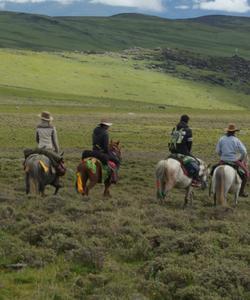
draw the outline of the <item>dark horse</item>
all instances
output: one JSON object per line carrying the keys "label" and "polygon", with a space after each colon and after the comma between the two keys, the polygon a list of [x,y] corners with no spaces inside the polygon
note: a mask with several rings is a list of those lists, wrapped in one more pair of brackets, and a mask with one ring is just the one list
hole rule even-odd
{"label": "dark horse", "polygon": [[50,159],[47,156],[39,154],[32,154],[26,159],[24,168],[25,170],[26,195],[32,192],[36,194],[40,194],[44,197],[45,185],[51,185],[55,187],[55,191],[54,194],[56,194],[61,186],[57,174],[53,170]]}
{"label": "dark horse", "polygon": [[[89,194],[90,189],[92,189],[97,183],[101,183],[102,177],[102,164],[99,159],[92,158],[93,159],[89,158],[85,159],[78,165],[77,170],[77,180],[76,185],[77,191],[83,195],[84,197],[84,195],[88,196]],[[109,149],[110,153],[114,156],[120,161],[121,159],[121,149],[119,141],[115,142],[111,140],[110,144],[109,145]],[[112,185],[111,174],[105,179],[104,183],[105,187],[103,195],[105,197],[109,197],[111,196],[109,190],[111,183]],[[87,161],[89,159],[92,161],[93,167],[91,168]]]}

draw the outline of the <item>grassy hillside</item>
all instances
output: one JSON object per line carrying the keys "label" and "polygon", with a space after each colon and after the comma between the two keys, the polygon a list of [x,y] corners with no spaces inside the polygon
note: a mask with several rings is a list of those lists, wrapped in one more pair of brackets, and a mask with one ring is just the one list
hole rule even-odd
{"label": "grassy hillside", "polygon": [[217,55],[232,56],[237,48],[241,56],[250,58],[250,41],[248,37],[250,28],[250,19],[248,18],[215,16],[188,20],[170,20],[154,17],[132,14],[123,14],[111,17],[52,17],[19,13],[0,12],[0,24],[1,28],[0,37],[0,47],[39,50],[75,50],[79,51],[90,50],[100,51],[107,50],[119,50],[134,47],[154,48],[157,47],[168,47],[186,49],[206,54]]}
{"label": "grassy hillside", "polygon": [[[148,61],[136,60],[129,56],[124,57],[123,55],[110,53],[105,55],[89,55],[66,53],[54,54],[23,51],[16,51],[0,50],[1,65],[0,72],[0,80],[1,102],[6,104],[13,100],[13,96],[30,99],[31,105],[33,100],[42,98],[55,100],[62,99],[82,100],[83,103],[97,101],[102,107],[106,103],[123,103],[130,103],[131,110],[139,102],[141,107],[147,103],[155,106],[162,105],[181,107],[188,107],[204,109],[219,109],[242,110],[250,107],[249,96],[211,84],[185,80],[173,77],[169,75],[151,70],[146,67]],[[7,96],[11,96],[11,101]]]}

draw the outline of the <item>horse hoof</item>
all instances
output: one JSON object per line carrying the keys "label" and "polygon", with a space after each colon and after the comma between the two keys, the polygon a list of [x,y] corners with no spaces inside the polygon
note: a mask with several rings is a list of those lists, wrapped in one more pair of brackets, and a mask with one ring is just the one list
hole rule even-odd
{"label": "horse hoof", "polygon": [[103,197],[106,198],[112,198],[111,194],[104,194]]}

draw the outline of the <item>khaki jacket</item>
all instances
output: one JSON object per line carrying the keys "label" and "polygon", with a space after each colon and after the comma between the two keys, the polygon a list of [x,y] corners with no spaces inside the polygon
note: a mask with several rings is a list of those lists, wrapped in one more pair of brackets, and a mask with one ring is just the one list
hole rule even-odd
{"label": "khaki jacket", "polygon": [[36,129],[36,140],[38,144],[38,148],[43,148],[47,150],[51,150],[57,152],[58,154],[59,150],[59,146],[58,139],[57,135],[56,128],[49,123],[49,122],[42,120],[40,124],[39,123]]}

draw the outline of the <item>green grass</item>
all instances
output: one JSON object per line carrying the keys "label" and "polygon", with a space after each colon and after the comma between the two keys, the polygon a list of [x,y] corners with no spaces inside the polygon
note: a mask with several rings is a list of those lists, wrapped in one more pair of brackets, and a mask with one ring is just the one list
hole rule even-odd
{"label": "green grass", "polygon": [[[151,299],[226,299],[238,298],[248,299],[249,269],[249,214],[250,204],[249,199],[241,199],[238,208],[226,210],[214,207],[206,192],[196,191],[193,208],[182,209],[184,192],[174,190],[170,199],[164,206],[157,202],[155,196],[154,168],[157,161],[166,156],[167,134],[184,111],[191,115],[191,123],[194,133],[194,154],[209,162],[214,162],[218,159],[214,153],[214,147],[228,121],[234,121],[242,128],[240,139],[249,147],[249,112],[194,110],[174,110],[161,112],[148,109],[130,116],[127,110],[120,108],[119,112],[111,107],[101,112],[94,106],[86,112],[82,108],[77,110],[68,103],[68,107],[57,107],[47,104],[47,109],[53,112],[61,146],[64,151],[68,171],[63,181],[65,186],[56,198],[52,196],[52,188],[47,188],[47,198],[26,197],[24,193],[22,162],[22,149],[26,146],[35,146],[34,129],[38,121],[36,114],[40,112],[41,105],[35,103],[32,107],[24,106],[17,114],[15,106],[9,105],[7,110],[1,110],[0,124],[2,141],[0,149],[1,156],[0,207],[1,231],[0,238],[1,264],[21,262],[27,263],[28,267],[18,272],[0,268],[1,299],[132,299],[136,297]],[[123,162],[120,173],[120,180],[117,186],[113,186],[111,190],[113,197],[108,200],[101,199],[102,186],[96,187],[91,193],[90,199],[85,200],[74,192],[74,174],[76,166],[79,162],[82,149],[91,148],[91,131],[102,116],[108,113],[114,124],[110,132],[112,138],[121,140],[123,148]],[[232,207],[232,200],[230,196],[228,205]]]}
{"label": "green grass", "polygon": [[169,20],[160,18],[141,15],[127,14],[110,17],[52,17],[19,13],[1,12],[0,17],[1,30],[0,37],[0,47],[39,50],[46,50],[53,51],[57,50],[82,51],[86,50],[105,51],[112,51],[125,49],[133,47],[153,48],[158,47],[168,47],[186,49],[205,54],[224,56],[232,56],[237,48],[241,56],[249,58],[249,54],[250,44],[248,34],[250,27],[250,23],[249,18],[215,16],[186,20]]}
{"label": "green grass", "polygon": [[[56,54],[31,52],[27,51],[1,50],[0,55],[1,62],[0,79],[1,103],[9,103],[8,95],[11,95],[12,101],[15,96],[32,100],[38,98],[48,98],[55,101],[62,99],[75,101],[78,103],[83,103],[87,100],[88,104],[99,102],[102,107],[105,103],[119,105],[131,103],[130,108],[134,108],[136,102],[140,107],[148,104],[153,105],[162,104],[177,107],[188,107],[204,109],[225,109],[242,110],[249,107],[249,96],[224,88],[197,82],[184,80],[173,77],[169,75],[149,70],[145,67],[143,62],[138,63],[130,58],[124,61],[119,54],[94,55],[63,53]],[[140,69],[135,69],[135,64],[140,66]]]}

